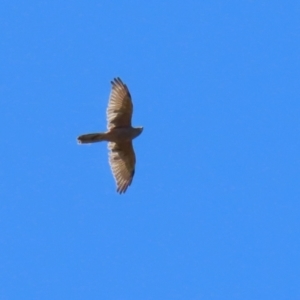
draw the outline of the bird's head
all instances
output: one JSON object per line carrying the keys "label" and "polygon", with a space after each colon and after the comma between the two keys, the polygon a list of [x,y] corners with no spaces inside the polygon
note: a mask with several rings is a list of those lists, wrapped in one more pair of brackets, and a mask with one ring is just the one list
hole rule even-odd
{"label": "bird's head", "polygon": [[140,132],[140,134],[143,130],[143,127],[142,126],[138,126],[137,128]]}
{"label": "bird's head", "polygon": [[141,126],[133,128],[135,129],[135,134],[136,132],[135,137],[139,136],[142,132],[143,131],[143,127]]}

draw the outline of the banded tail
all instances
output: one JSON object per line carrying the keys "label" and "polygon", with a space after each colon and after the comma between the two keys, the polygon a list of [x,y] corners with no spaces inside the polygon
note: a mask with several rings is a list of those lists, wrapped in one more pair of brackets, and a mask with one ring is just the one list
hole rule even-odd
{"label": "banded tail", "polygon": [[93,143],[97,142],[106,141],[106,133],[92,133],[90,134],[85,134],[78,137],[77,140],[79,144]]}

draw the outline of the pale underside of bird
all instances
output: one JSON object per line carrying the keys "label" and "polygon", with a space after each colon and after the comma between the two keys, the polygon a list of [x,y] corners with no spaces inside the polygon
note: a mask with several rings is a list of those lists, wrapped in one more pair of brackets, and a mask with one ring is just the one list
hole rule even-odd
{"label": "pale underside of bird", "polygon": [[115,179],[117,187],[117,192],[121,194],[126,192],[127,188],[131,185],[134,176],[136,159],[132,143],[132,140],[142,133],[144,127],[132,127],[131,122],[133,110],[133,106],[131,96],[127,86],[122,81],[120,78],[116,78],[111,82],[112,87],[106,112],[107,120],[107,131],[102,133],[94,133],[81,135],[77,139],[79,144],[84,144],[104,141],[108,141],[109,157],[109,161],[113,175]]}

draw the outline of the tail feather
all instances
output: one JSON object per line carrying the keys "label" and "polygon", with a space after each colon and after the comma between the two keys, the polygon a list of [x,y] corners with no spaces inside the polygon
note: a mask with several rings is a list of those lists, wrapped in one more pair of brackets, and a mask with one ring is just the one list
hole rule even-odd
{"label": "tail feather", "polygon": [[106,141],[106,133],[92,133],[90,134],[85,134],[78,137],[77,140],[79,144],[93,143],[97,142]]}

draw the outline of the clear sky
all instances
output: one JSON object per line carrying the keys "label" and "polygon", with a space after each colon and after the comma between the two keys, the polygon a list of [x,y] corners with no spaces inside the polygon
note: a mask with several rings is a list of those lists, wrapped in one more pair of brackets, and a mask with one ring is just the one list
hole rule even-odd
{"label": "clear sky", "polygon": [[[115,300],[206,299],[256,299],[300,299],[300,141],[300,91],[300,1],[196,1],[107,1],[24,1],[2,0],[0,6],[0,101],[1,105],[0,214],[0,299],[111,299]],[[133,125],[145,127],[143,133],[134,142],[137,159],[135,178],[124,196],[117,194],[109,166],[106,143],[78,146],[75,139],[79,134],[106,130],[105,112],[110,90],[110,81],[117,76],[121,77],[131,90],[134,106]]]}

